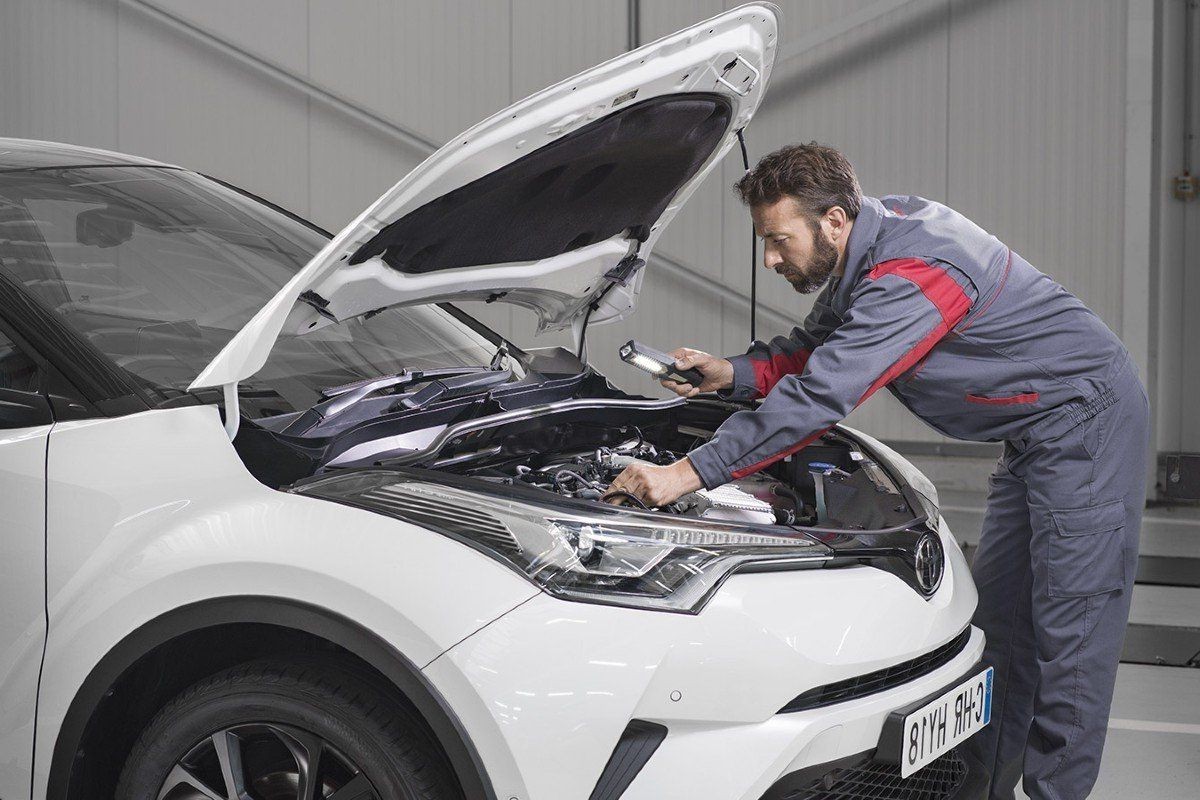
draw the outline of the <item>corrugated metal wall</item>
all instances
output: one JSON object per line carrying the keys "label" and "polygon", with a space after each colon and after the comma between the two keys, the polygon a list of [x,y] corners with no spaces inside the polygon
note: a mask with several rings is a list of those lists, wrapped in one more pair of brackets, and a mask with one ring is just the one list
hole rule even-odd
{"label": "corrugated metal wall", "polygon": [[[1157,321],[1159,344],[1157,351],[1160,381],[1158,432],[1158,448],[1164,451],[1200,452],[1200,417],[1193,404],[1200,393],[1200,360],[1193,350],[1200,337],[1200,199],[1185,203],[1172,196],[1172,180],[1185,169],[1184,147],[1190,147],[1193,176],[1200,164],[1200,72],[1200,11],[1196,11],[1191,33],[1193,74],[1192,79],[1192,130],[1187,131],[1184,102],[1163,102],[1160,111],[1162,156],[1157,176],[1161,184],[1159,194],[1159,247],[1161,312]],[[1185,0],[1166,3],[1162,29],[1161,83],[1182,89],[1176,98],[1182,99],[1185,42],[1188,32],[1185,27]],[[1184,144],[1187,133],[1193,138]]]}
{"label": "corrugated metal wall", "polygon": [[[1126,0],[916,0],[881,4],[879,0],[799,0],[783,3],[781,49],[884,5],[890,11],[778,64],[765,107],[747,132],[753,156],[795,140],[817,139],[846,150],[868,193],[916,193],[947,202],[971,216],[1082,297],[1120,333],[1121,317]],[[423,152],[305,96],[120,0],[5,0],[0,5],[0,135],[62,140],[164,158],[229,180],[335,229],[418,162]],[[158,6],[431,142],[440,142],[515,99],[628,48],[630,22],[626,0],[255,0],[155,0]],[[743,167],[731,156],[667,231],[660,249],[676,266],[653,264],[638,313],[624,325],[596,328],[590,337],[592,361],[626,387],[662,391],[615,361],[614,346],[632,335],[665,348],[683,343],[723,353],[743,349],[749,326],[744,294],[749,291],[747,216],[728,189]],[[715,0],[641,0],[636,34],[643,43],[736,4]],[[882,393],[853,415],[852,422],[888,439],[938,441],[939,437]],[[780,332],[804,314],[810,301],[785,290],[780,278],[760,275],[760,335]],[[479,313],[523,344],[530,344],[531,321],[523,311],[490,306]],[[703,275],[728,287],[724,297],[688,275]]]}

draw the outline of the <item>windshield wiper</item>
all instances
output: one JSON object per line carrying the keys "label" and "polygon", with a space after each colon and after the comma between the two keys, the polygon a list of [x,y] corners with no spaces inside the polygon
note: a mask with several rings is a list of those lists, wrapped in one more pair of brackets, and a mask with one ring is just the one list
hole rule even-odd
{"label": "windshield wiper", "polygon": [[[167,409],[212,402],[222,403],[224,398],[222,387],[203,387],[193,390],[178,389],[173,387],[156,387],[159,392],[170,391],[178,393],[155,404],[155,409]],[[283,397],[277,390],[263,386],[238,384],[238,398],[252,399],[279,399]]]}
{"label": "windshield wiper", "polygon": [[[325,399],[311,407],[279,432],[288,435],[302,435],[354,407],[381,391],[411,384],[428,382],[429,386],[410,394],[405,398],[423,397],[413,408],[422,407],[450,392],[459,391],[469,385],[469,381],[461,385],[452,382],[456,379],[486,378],[486,385],[506,382],[512,378],[511,370],[498,371],[489,367],[462,367],[412,371],[406,370],[396,374],[371,378],[323,389],[320,394]],[[399,404],[389,407],[388,411],[398,410]],[[448,387],[442,382],[450,382]]]}
{"label": "windshield wiper", "polygon": [[423,408],[436,401],[473,394],[488,388],[508,382],[514,376],[510,369],[496,370],[490,369],[485,371],[438,379],[430,382],[419,390],[402,396],[390,407],[389,411],[405,410],[410,411]]}

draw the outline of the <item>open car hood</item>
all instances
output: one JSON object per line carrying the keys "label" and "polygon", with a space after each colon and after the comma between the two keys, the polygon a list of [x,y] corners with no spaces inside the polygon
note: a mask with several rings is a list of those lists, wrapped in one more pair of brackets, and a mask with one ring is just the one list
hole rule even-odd
{"label": "open car hood", "polygon": [[776,47],[777,9],[768,3],[742,6],[613,59],[534,94],[456,136],[409,173],[341,231],[239,331],[189,388],[236,384],[260,370],[280,332],[299,334],[394,305],[474,299],[508,301],[535,310],[540,330],[575,327],[590,323],[617,321],[631,312],[642,283],[644,260],[681,205],[735,143],[737,131],[747,126],[764,94]]}

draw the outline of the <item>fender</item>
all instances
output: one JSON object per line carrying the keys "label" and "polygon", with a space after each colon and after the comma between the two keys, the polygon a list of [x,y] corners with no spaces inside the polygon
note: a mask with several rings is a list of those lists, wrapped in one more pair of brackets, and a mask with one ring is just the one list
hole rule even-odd
{"label": "fender", "polygon": [[46,800],[66,800],[70,795],[73,764],[87,724],[108,690],[124,672],[147,653],[181,635],[217,625],[243,623],[271,624],[318,636],[336,644],[370,664],[407,697],[426,720],[447,755],[466,797],[496,800],[496,794],[477,751],[455,713],[417,667],[409,659],[374,634],[342,616],[320,608],[292,600],[249,596],[231,596],[193,603],[160,615],[126,636],[93,668],[70,704],[54,745]]}

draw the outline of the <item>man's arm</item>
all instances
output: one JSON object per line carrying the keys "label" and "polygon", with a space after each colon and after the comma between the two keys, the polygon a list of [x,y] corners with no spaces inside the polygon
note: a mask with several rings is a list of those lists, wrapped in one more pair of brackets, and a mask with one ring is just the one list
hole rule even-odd
{"label": "man's arm", "polygon": [[827,288],[819,296],[815,305],[801,326],[795,327],[788,336],[776,336],[768,343],[755,340],[745,354],[727,358],[733,368],[732,387],[719,393],[727,399],[748,400],[766,396],[784,375],[798,375],[804,371],[808,358],[828,333],[821,319],[822,314],[832,300],[832,288]]}
{"label": "man's arm", "polygon": [[712,488],[756,471],[807,446],[878,390],[915,365],[967,314],[976,295],[968,279],[952,267],[911,259],[900,259],[878,264],[855,290],[846,321],[806,358],[802,375],[781,375],[757,410],[737,412],[722,424],[713,439],[687,456],[706,487]]}

